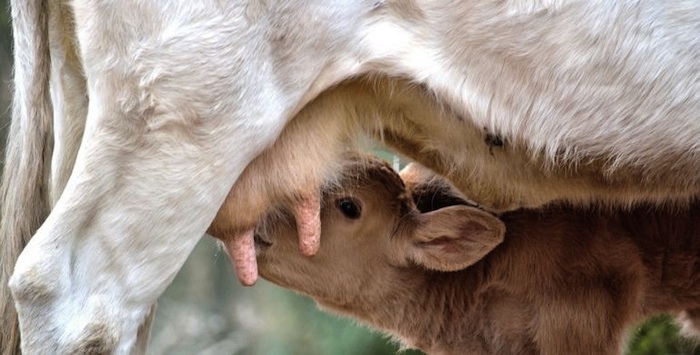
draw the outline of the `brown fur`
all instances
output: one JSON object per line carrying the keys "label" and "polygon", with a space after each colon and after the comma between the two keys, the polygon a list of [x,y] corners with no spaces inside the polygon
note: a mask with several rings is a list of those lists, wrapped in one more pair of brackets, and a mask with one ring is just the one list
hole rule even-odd
{"label": "brown fur", "polygon": [[[340,188],[325,193],[322,214],[323,244],[315,258],[302,258],[295,249],[293,222],[287,217],[270,217],[258,230],[259,263],[262,276],[278,284],[312,296],[324,308],[353,317],[395,336],[405,345],[420,348],[432,354],[494,353],[591,354],[615,354],[621,352],[626,328],[650,315],[665,312],[681,314],[686,330],[697,329],[700,303],[700,203],[677,209],[641,206],[628,211],[602,211],[557,205],[505,213],[500,218],[508,230],[500,246],[492,239],[485,244],[494,250],[482,258],[467,257],[473,265],[454,272],[443,272],[450,266],[432,266],[415,257],[416,248],[430,242],[422,233],[426,231],[422,226],[447,213],[450,217],[435,234],[438,245],[454,246],[448,236],[455,231],[464,234],[466,222],[477,216],[497,235],[501,232],[497,218],[469,206],[450,206],[460,195],[445,188],[445,183],[409,167],[403,174],[408,188],[417,191],[431,191],[432,196],[413,196],[425,211],[417,211],[402,184],[387,176],[395,174],[375,163],[364,167],[354,164],[343,172],[352,178],[341,180]],[[337,200],[351,197],[362,204],[360,219],[349,219],[339,212]],[[467,239],[481,240],[478,228],[466,232]],[[437,182],[438,188],[429,187]]]}

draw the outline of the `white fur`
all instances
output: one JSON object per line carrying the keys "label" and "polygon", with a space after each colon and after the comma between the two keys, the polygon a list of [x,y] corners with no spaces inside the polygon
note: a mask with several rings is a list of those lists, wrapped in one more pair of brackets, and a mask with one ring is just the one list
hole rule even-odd
{"label": "white fur", "polygon": [[[67,184],[51,213],[19,257],[10,282],[19,315],[23,350],[28,353],[72,352],[92,348],[128,354],[136,345],[137,329],[215,215],[231,186],[249,162],[278,137],[285,123],[311,99],[334,84],[355,75],[372,72],[404,76],[421,83],[465,119],[508,138],[553,163],[583,164],[591,157],[606,159],[613,174],[616,168],[639,168],[653,178],[661,170],[698,171],[700,151],[700,78],[700,4],[696,1],[437,1],[216,1],[74,0],[73,8],[82,74],[69,74],[75,79],[84,74],[89,103],[83,139]],[[72,166],[69,147],[76,145],[81,103],[70,99],[80,86],[60,81],[60,60],[53,60],[52,97],[67,101],[55,106],[58,146],[53,174],[65,174]],[[29,87],[20,72],[16,80],[18,95]],[[689,178],[688,189],[697,192],[697,178]],[[53,188],[60,190],[64,182],[56,176]],[[17,180],[4,188],[19,188],[23,182]],[[14,120],[36,119],[27,114]]]}

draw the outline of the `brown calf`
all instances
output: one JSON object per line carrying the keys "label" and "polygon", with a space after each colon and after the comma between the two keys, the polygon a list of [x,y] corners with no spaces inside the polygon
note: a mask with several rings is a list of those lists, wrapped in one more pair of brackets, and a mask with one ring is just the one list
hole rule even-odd
{"label": "brown calf", "polygon": [[622,352],[626,328],[652,314],[670,312],[682,316],[686,332],[698,334],[700,307],[700,204],[677,210],[641,207],[628,211],[605,212],[554,205],[535,210],[519,210],[496,217],[468,204],[450,185],[413,164],[402,172],[405,182],[385,164],[370,158],[349,158],[341,182],[325,188],[321,214],[323,243],[315,257],[300,256],[296,242],[296,228],[292,216],[285,212],[273,213],[257,228],[256,244],[261,277],[313,297],[324,309],[350,316],[393,335],[404,344],[434,354],[529,354],[614,354]]}

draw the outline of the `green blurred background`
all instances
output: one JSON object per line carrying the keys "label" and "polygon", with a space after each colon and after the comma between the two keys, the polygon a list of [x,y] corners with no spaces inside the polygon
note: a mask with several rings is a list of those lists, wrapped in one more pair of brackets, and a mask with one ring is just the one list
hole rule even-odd
{"label": "green blurred background", "polygon": [[[261,280],[252,288],[243,288],[238,284],[226,256],[211,238],[205,236],[196,248],[172,284],[159,301],[149,354],[257,354],[276,355],[299,354],[394,354],[400,351],[396,343],[350,320],[322,313],[311,300]],[[678,330],[669,316],[658,316],[630,330],[628,354],[700,354],[700,348],[679,337]],[[9,117],[11,58],[11,32],[7,0],[1,0],[4,11],[0,11],[0,110],[3,146]],[[378,151],[385,159],[392,161],[393,157],[390,153]],[[422,353],[408,350],[401,353],[409,355]]]}

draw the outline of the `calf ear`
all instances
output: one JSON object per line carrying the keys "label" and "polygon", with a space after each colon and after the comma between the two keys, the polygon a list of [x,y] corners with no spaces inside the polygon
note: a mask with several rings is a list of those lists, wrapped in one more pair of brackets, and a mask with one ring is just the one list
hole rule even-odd
{"label": "calf ear", "polygon": [[408,248],[408,259],[429,269],[441,271],[454,271],[463,269],[475,263],[481,259],[503,241],[506,227],[500,219],[482,210],[472,207],[459,205],[447,207],[419,215],[417,226],[413,229]]}

